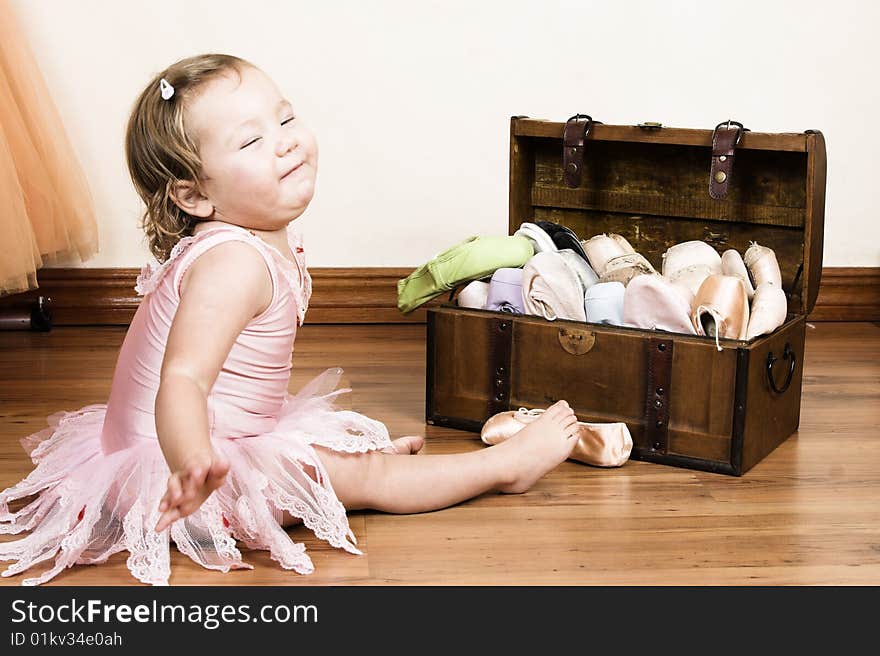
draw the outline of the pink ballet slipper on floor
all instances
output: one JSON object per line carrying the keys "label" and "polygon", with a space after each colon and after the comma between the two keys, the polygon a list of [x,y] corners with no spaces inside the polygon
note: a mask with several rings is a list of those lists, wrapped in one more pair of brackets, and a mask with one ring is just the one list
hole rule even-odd
{"label": "pink ballet slipper on floor", "polygon": [[[577,422],[576,427],[578,442],[569,458],[585,464],[600,467],[619,467],[629,459],[633,444],[629,429],[624,422],[600,423]],[[544,409],[529,409],[522,407],[515,411],[507,411],[496,414],[487,420],[481,431],[481,440],[488,445],[495,445],[507,440],[543,414]]]}

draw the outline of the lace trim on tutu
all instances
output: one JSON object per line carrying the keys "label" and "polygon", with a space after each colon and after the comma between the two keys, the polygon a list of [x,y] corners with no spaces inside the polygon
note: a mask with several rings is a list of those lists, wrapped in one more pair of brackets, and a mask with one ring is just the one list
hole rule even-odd
{"label": "lace trim on tutu", "polygon": [[[334,398],[350,389],[336,389],[342,370],[334,367],[317,376],[293,396],[288,395],[275,430],[255,437],[236,439],[213,438],[214,445],[231,463],[226,482],[195,512],[158,534],[154,529],[159,517],[158,504],[167,486],[168,469],[157,441],[147,440],[105,456],[100,440],[107,405],[97,403],[74,412],[59,412],[48,417],[49,427],[22,440],[37,467],[24,479],[0,494],[0,533],[16,534],[31,530],[29,535],[0,545],[0,560],[15,560],[1,575],[11,576],[54,558],[53,566],[22,582],[24,586],[45,583],[73,564],[100,564],[119,551],[128,551],[127,566],[137,580],[154,585],[167,585],[170,574],[170,540],[184,554],[207,569],[226,571],[252,567],[244,562],[235,542],[240,539],[248,548],[265,550],[283,567],[307,575],[315,570],[303,544],[294,542],[278,522],[283,510],[298,518],[320,539],[354,554],[360,554],[344,508],[337,497],[326,470],[311,445],[320,444],[336,450],[359,452],[391,446],[386,426],[358,413],[334,408]],[[16,512],[9,512],[9,501],[35,496]]]}

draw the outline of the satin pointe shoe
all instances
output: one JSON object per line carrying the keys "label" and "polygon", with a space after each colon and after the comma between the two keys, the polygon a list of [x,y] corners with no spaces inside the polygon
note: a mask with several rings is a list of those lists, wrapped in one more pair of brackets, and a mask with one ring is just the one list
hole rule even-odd
{"label": "satin pointe shoe", "polygon": [[614,258],[630,253],[621,245],[620,241],[606,234],[599,234],[583,242],[582,245],[588,260],[592,268],[600,278],[604,273],[608,262]]}
{"label": "satin pointe shoe", "polygon": [[523,269],[517,268],[499,268],[493,275],[489,284],[487,297],[484,309],[495,311],[505,312],[513,314],[524,314],[524,308],[522,292]]}
{"label": "satin pointe shoe", "polygon": [[527,425],[539,418],[544,411],[543,409],[529,409],[522,407],[515,411],[506,411],[495,414],[485,422],[481,430],[481,440],[488,445],[495,445],[507,440]]}
{"label": "satin pointe shoe", "polygon": [[624,294],[623,323],[627,326],[652,330],[656,329],[685,334],[696,334],[691,318],[691,307],[682,297],[679,291],[663,277],[658,275],[644,275],[634,278],[627,287]]}
{"label": "satin pointe shoe", "polygon": [[620,467],[630,458],[633,442],[629,429],[624,422],[603,423],[579,422],[576,425],[578,441],[569,458],[589,465],[600,467]]}
{"label": "satin pointe shoe", "polygon": [[697,293],[704,280],[714,273],[712,268],[707,265],[701,264],[695,264],[678,271],[674,276],[664,276],[681,295],[684,300],[692,307]]}
{"label": "satin pointe shoe", "polygon": [[669,248],[662,256],[661,272],[670,282],[675,280],[677,273],[689,267],[700,265],[706,266],[712,274],[722,273],[721,257],[713,247],[702,241],[695,240],[677,244]]}
{"label": "satin pointe shoe", "polygon": [[548,221],[536,220],[535,224],[549,234],[553,242],[560,251],[564,249],[569,249],[573,251],[585,261],[588,261],[586,254],[578,237],[571,229],[565,226]]}
{"label": "satin pointe shoe", "polygon": [[[577,422],[575,430],[579,441],[568,458],[590,465],[600,467],[619,467],[629,459],[633,444],[629,429],[624,422],[601,423]],[[529,409],[522,407],[515,411],[500,412],[487,420],[481,431],[481,440],[488,445],[495,445],[507,440],[543,414],[544,409]]]}
{"label": "satin pointe shoe", "polygon": [[771,333],[785,322],[787,315],[787,299],[783,290],[778,285],[766,282],[758,286],[751,304],[750,315],[745,339],[751,339],[758,336]]}
{"label": "satin pointe shoe", "polygon": [[621,247],[625,253],[636,253],[635,249],[632,246],[628,240],[619,234],[613,233],[609,233],[608,236],[615,240]]}
{"label": "satin pointe shoe", "polygon": [[607,262],[604,272],[599,279],[601,283],[614,282],[619,282],[627,286],[635,277],[647,274],[654,274],[659,275],[648,261],[640,253],[628,253],[623,255],[613,258]]}
{"label": "satin pointe shoe", "polygon": [[744,284],[740,276],[726,276],[722,274],[713,274],[704,281],[695,298],[692,319],[696,334],[715,337],[717,350],[722,350],[718,342],[720,338],[741,340],[745,339],[749,318],[749,304]]}
{"label": "satin pointe shoe", "polygon": [[458,294],[456,301],[458,306],[475,309],[483,309],[485,308],[490,285],[487,282],[476,280],[467,284]]}
{"label": "satin pointe shoe", "polygon": [[721,258],[722,266],[722,273],[725,275],[733,275],[741,277],[744,282],[748,298],[751,301],[754,295],[755,291],[750,279],[750,275],[739,252],[734,249],[728,249],[723,253]]}
{"label": "satin pointe shoe", "polygon": [[520,227],[514,234],[516,236],[521,236],[526,238],[532,243],[535,254],[542,252],[555,252],[559,250],[548,233],[536,224],[529,222],[523,222]]}
{"label": "satin pointe shoe", "polygon": [[625,286],[619,282],[609,282],[607,283],[599,283],[591,287],[586,293],[584,303],[586,322],[622,326],[623,320]]}
{"label": "satin pointe shoe", "polygon": [[751,242],[749,249],[747,249],[743,257],[744,263],[750,274],[755,287],[756,288],[765,283],[770,283],[782,288],[781,274],[777,259],[774,251],[770,248],[758,245],[756,242]]}
{"label": "satin pointe shoe", "polygon": [[574,251],[570,249],[561,249],[559,253],[565,263],[576,275],[582,287],[582,295],[591,287],[598,282],[598,277],[589,264],[587,260],[579,255]]}

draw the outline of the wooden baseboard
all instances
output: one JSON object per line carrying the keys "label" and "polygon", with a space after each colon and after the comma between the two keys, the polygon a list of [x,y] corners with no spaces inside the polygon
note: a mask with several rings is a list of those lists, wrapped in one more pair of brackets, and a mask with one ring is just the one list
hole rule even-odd
{"label": "wooden baseboard", "polygon": [[[140,269],[130,268],[46,268],[38,271],[39,289],[21,294],[0,298],[0,312],[9,312],[31,306],[39,295],[50,298],[53,325],[129,325],[141,299],[133,290]],[[446,293],[405,317],[397,309],[397,281],[412,272],[412,268],[377,268],[312,268],[313,294],[306,322],[340,324],[355,323],[425,323],[425,307],[440,304],[446,297]],[[880,267],[824,268],[816,307],[807,319],[813,321],[880,321]]]}
{"label": "wooden baseboard", "polygon": [[823,269],[819,292],[815,308],[807,318],[812,321],[880,321],[880,267],[832,267]]}

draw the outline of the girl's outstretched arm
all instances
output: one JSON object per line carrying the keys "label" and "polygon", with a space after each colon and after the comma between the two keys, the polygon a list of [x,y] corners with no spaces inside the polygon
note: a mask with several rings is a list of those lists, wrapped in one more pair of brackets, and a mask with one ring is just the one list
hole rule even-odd
{"label": "girl's outstretched arm", "polygon": [[254,247],[240,241],[227,241],[213,247],[197,258],[185,273],[181,282],[181,299],[171,326],[165,350],[155,408],[156,426],[159,443],[171,473],[166,493],[159,505],[161,515],[156,527],[159,532],[178,519],[194,512],[223,481],[229,466],[211,447],[207,413],[207,398],[235,340],[251,319],[265,310],[272,299],[272,282],[264,260]]}

